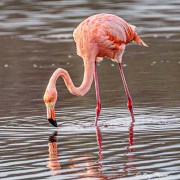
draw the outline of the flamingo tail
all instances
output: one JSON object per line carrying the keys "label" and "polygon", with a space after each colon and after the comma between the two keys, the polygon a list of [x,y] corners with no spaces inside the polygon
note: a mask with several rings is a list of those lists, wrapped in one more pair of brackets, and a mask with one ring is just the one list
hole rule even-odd
{"label": "flamingo tail", "polygon": [[144,45],[142,46],[148,47],[148,46],[136,33],[136,31],[134,37],[133,42],[139,44],[140,45]]}

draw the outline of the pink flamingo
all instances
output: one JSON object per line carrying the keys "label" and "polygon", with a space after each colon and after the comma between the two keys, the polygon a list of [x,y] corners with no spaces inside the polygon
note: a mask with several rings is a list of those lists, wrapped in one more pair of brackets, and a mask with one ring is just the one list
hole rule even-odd
{"label": "pink flamingo", "polygon": [[83,58],[84,64],[84,76],[83,81],[80,87],[75,87],[67,71],[59,67],[53,74],[50,79],[45,92],[44,97],[44,101],[46,105],[47,109],[47,117],[50,123],[56,127],[57,127],[57,123],[55,117],[55,105],[57,98],[56,82],[59,76],[62,77],[68,89],[73,95],[80,96],[84,96],[89,90],[93,81],[93,76],[94,76],[97,104],[96,111],[95,126],[97,126],[98,118],[100,114],[101,108],[98,81],[98,76],[97,72],[96,63],[102,61],[103,57],[107,57],[118,63],[118,65],[122,79],[127,98],[127,105],[129,109],[132,119],[134,122],[133,105],[132,100],[126,82],[121,64],[124,51],[127,44],[132,41],[139,44],[147,47],[147,46],[136,33],[135,30],[136,27],[128,23],[121,18],[115,15],[109,14],[98,14],[92,16],[81,22],[79,26],[74,30],[73,34],[77,49],[77,54]]}

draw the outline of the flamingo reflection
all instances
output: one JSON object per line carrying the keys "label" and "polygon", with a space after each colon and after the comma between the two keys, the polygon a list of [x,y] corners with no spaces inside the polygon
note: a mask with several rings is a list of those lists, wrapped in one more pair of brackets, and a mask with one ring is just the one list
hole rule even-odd
{"label": "flamingo reflection", "polygon": [[[102,171],[102,167],[104,166],[102,162],[104,157],[103,154],[103,148],[101,131],[99,127],[96,127],[96,137],[98,148],[98,156],[99,156],[98,160],[94,160],[97,158],[94,155],[90,154],[88,154],[80,156],[78,155],[77,157],[68,159],[66,165],[62,166],[63,167],[65,167],[65,169],[72,169],[74,173],[78,174],[79,178],[88,178],[93,177],[97,179],[101,179],[118,178],[125,176],[130,172],[128,171],[135,169],[135,167],[131,166],[130,165],[131,160],[132,162],[133,156],[134,148],[131,147],[134,145],[134,122],[132,121],[129,127],[129,146],[127,147],[128,151],[127,156],[127,161],[124,165],[124,173],[119,174],[115,175],[104,175]],[[63,169],[62,170],[59,160],[57,146],[56,140],[57,132],[54,133],[49,138],[49,144],[48,142],[49,150],[49,156],[47,168],[48,167],[51,171],[56,172],[52,175],[59,175]],[[61,170],[58,173],[57,170]]]}
{"label": "flamingo reflection", "polygon": [[[97,161],[94,161],[95,157],[92,155],[87,155],[82,157],[72,158],[67,161],[70,162],[69,169],[78,170],[78,173],[80,177],[99,177],[100,179],[104,179],[102,175],[101,169],[102,165],[100,162],[103,157],[102,152],[102,141],[100,129],[97,126],[96,129],[96,134],[97,144],[99,148],[99,154],[98,152],[99,158]],[[61,167],[59,160],[57,146],[57,142],[56,135],[57,137],[57,132],[54,132],[49,138],[49,144],[48,142],[49,152],[48,164],[47,166],[51,171],[56,172],[52,175],[58,175],[61,174],[54,171],[56,171],[62,168]],[[82,172],[80,169],[82,169],[83,168]],[[86,169],[86,171],[83,170]]]}
{"label": "flamingo reflection", "polygon": [[[56,140],[57,132],[54,132],[53,135],[52,134],[49,138],[48,148],[49,146],[49,154],[48,163],[47,167],[51,170],[53,171],[58,170],[61,168],[59,161],[57,146]],[[55,173],[54,175],[56,175]]]}

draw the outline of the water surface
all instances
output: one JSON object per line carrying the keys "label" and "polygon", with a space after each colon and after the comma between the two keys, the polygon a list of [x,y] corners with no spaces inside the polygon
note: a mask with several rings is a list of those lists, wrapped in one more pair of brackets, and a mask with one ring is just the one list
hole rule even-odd
{"label": "water surface", "polygon": [[[0,5],[0,83],[1,91],[0,96],[1,100],[0,107],[0,132],[1,136],[0,147],[0,179],[7,179],[118,179],[180,179],[179,171],[180,167],[179,153],[180,103],[180,84],[179,79],[180,75],[179,30],[179,4],[178,0],[166,1],[144,1],[140,0],[128,1],[90,1],[86,0],[66,1],[5,0],[1,0]],[[138,33],[149,46],[149,48],[142,47],[131,44],[127,46],[123,61],[125,76],[134,102],[135,122],[132,122],[126,106],[126,99],[117,65],[106,58],[98,67],[99,82],[102,105],[102,110],[99,122],[99,127],[94,127],[95,109],[96,105],[94,85],[85,97],[73,97],[67,90],[62,80],[58,80],[58,101],[56,107],[56,114],[59,127],[56,129],[47,124],[45,107],[42,98],[49,78],[55,69],[59,67],[65,68],[70,74],[76,86],[81,84],[84,70],[81,58],[77,56],[72,34],[73,30],[82,20],[91,15],[102,12],[111,13],[118,15],[138,27]]]}

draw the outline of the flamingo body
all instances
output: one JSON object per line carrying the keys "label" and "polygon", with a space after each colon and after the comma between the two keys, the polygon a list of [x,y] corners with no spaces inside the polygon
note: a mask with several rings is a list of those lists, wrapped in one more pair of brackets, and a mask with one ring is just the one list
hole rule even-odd
{"label": "flamingo body", "polygon": [[147,46],[140,38],[135,31],[135,26],[131,25],[118,16],[110,14],[98,14],[88,18],[85,20],[75,29],[73,34],[77,49],[77,54],[82,57],[87,56],[93,50],[98,58],[98,60],[103,59],[98,57],[108,57],[117,62],[121,62],[123,53],[126,45],[127,44],[131,41],[142,44],[145,46]]}
{"label": "flamingo body", "polygon": [[73,34],[75,42],[76,42],[77,54],[83,58],[84,64],[84,77],[82,83],[79,87],[75,87],[69,74],[65,69],[59,68],[54,72],[50,79],[44,95],[44,99],[47,109],[47,115],[49,122],[53,125],[57,127],[57,124],[55,118],[55,114],[54,110],[57,97],[56,82],[59,76],[63,78],[66,85],[69,91],[73,94],[78,96],[82,96],[86,94],[89,90],[94,79],[95,83],[97,104],[96,111],[95,125],[97,125],[98,118],[100,114],[101,108],[99,89],[98,82],[98,76],[97,72],[96,63],[102,61],[103,57],[107,57],[118,63],[119,68],[123,83],[127,97],[128,103],[127,102],[133,121],[134,119],[132,100],[125,80],[123,70],[121,64],[122,58],[125,48],[128,43],[132,41],[141,45],[147,46],[136,33],[135,30],[136,27],[128,23],[121,18],[115,15],[109,14],[98,14],[90,17],[85,20],[79,24],[79,26],[75,29]]}

